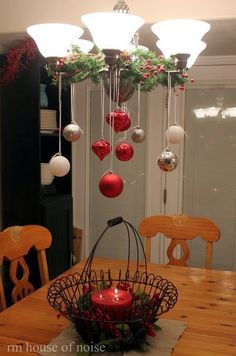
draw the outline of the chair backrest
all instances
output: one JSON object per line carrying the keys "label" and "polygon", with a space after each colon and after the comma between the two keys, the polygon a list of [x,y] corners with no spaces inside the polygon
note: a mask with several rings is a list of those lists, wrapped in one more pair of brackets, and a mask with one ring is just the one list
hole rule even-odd
{"label": "chair backrest", "polygon": [[[29,281],[29,268],[24,258],[28,253],[31,248],[35,249],[37,251],[37,255],[39,267],[40,277],[42,285],[49,281],[48,269],[47,264],[45,249],[50,247],[52,240],[51,234],[45,227],[37,225],[27,225],[23,226],[13,226],[9,227],[2,232],[0,232],[0,269],[5,259],[10,261],[10,278],[14,286],[11,296],[14,303],[23,298],[34,290],[33,286]],[[6,301],[1,274],[0,276],[0,308],[5,309],[6,307]],[[22,277],[18,280],[17,273],[19,266],[22,271]]]}
{"label": "chair backrest", "polygon": [[[191,240],[195,237],[200,237],[207,242],[205,264],[206,269],[210,269],[212,265],[212,248],[213,242],[219,240],[220,236],[220,231],[217,225],[209,219],[204,217],[195,217],[180,214],[171,216],[158,215],[147,217],[139,224],[139,231],[142,236],[146,238],[146,253],[147,261],[150,262],[151,250],[151,238],[160,233],[171,239],[170,243],[167,250],[167,255],[169,259],[168,264],[174,265],[187,266],[187,261],[190,255],[189,246],[188,248],[187,240]],[[178,259],[173,256],[174,249],[178,245],[180,245],[182,252],[181,257]]]}

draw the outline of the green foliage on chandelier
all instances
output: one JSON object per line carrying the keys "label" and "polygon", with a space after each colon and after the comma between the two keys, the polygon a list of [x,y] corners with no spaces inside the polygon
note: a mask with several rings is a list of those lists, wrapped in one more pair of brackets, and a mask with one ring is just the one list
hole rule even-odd
{"label": "green foliage on chandelier", "polygon": [[[90,79],[93,83],[98,84],[100,80],[102,71],[104,70],[105,64],[104,59],[104,55],[100,52],[96,54],[86,54],[74,48],[73,53],[67,57],[59,59],[57,69],[57,71],[66,74],[62,76],[63,86],[67,86],[71,83],[80,82],[86,79]],[[49,67],[47,68],[49,76],[54,76]]]}
{"label": "green foliage on chandelier", "polygon": [[[175,60],[172,58],[164,58],[163,56],[159,56],[153,51],[137,49],[131,53],[132,52],[122,52],[116,63],[116,68],[120,73],[121,76],[131,80],[132,84],[137,88],[139,84],[142,91],[151,91],[159,85],[167,88],[168,82],[168,72],[171,72],[171,81],[172,87],[179,87],[180,89],[184,89],[184,85],[188,80],[188,75],[186,70],[180,71],[177,70]],[[86,79],[90,79],[93,83],[98,84],[103,76],[107,76],[108,68],[105,62],[103,53],[99,52],[95,54],[87,54],[80,52],[78,47],[73,47],[73,53],[67,57],[59,59],[57,71],[63,73],[62,80],[64,86],[67,86],[71,83],[80,82]],[[48,69],[49,74],[52,74],[49,68]]]}
{"label": "green foliage on chandelier", "polygon": [[181,89],[188,80],[188,76],[186,70],[182,71],[177,71],[177,70],[174,58],[165,58],[162,56],[158,56],[155,52],[144,50],[138,49],[131,53],[123,52],[118,61],[118,65],[121,69],[125,69],[128,76],[132,78],[133,84],[137,87],[139,83],[142,91],[149,91],[153,90],[156,86],[160,85],[167,88],[168,82],[168,72],[171,72],[171,79],[172,87],[179,86]]}

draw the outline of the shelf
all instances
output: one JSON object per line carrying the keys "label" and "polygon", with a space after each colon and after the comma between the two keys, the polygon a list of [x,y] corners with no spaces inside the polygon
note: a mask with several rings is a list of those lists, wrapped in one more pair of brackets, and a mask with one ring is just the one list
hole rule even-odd
{"label": "shelf", "polygon": [[57,131],[53,131],[41,130],[40,133],[41,136],[57,137],[59,136],[59,132]]}

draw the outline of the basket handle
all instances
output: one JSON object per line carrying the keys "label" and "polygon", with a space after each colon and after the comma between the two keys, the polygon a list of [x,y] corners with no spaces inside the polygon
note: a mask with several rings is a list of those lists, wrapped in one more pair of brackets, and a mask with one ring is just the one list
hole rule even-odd
{"label": "basket handle", "polygon": [[124,221],[122,217],[118,217],[111,219],[107,221],[107,225],[110,227],[120,224]]}
{"label": "basket handle", "polygon": [[114,218],[107,221],[107,226],[99,237],[92,249],[88,257],[82,272],[82,275],[86,274],[85,275],[85,279],[90,275],[91,271],[92,263],[95,252],[98,245],[108,229],[114,226],[118,225],[122,223],[125,225],[127,231],[128,241],[128,255],[126,271],[126,275],[128,275],[130,259],[130,243],[131,233],[132,233],[135,240],[136,248],[137,265],[137,269],[138,271],[139,261],[139,244],[141,247],[142,253],[144,258],[145,270],[147,276],[147,263],[146,256],[143,244],[140,236],[138,232],[134,226],[127,221],[126,221],[121,217],[119,216]]}

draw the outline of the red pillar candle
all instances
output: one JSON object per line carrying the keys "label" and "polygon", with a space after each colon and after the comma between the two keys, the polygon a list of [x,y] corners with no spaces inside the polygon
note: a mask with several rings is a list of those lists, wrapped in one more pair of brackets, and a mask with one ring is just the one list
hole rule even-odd
{"label": "red pillar candle", "polygon": [[108,289],[106,290],[99,290],[92,294],[91,299],[92,304],[95,308],[99,308],[110,316],[112,320],[114,319],[119,320],[123,320],[126,316],[127,318],[127,310],[131,308],[132,304],[132,298],[131,294],[127,291],[115,289]]}

